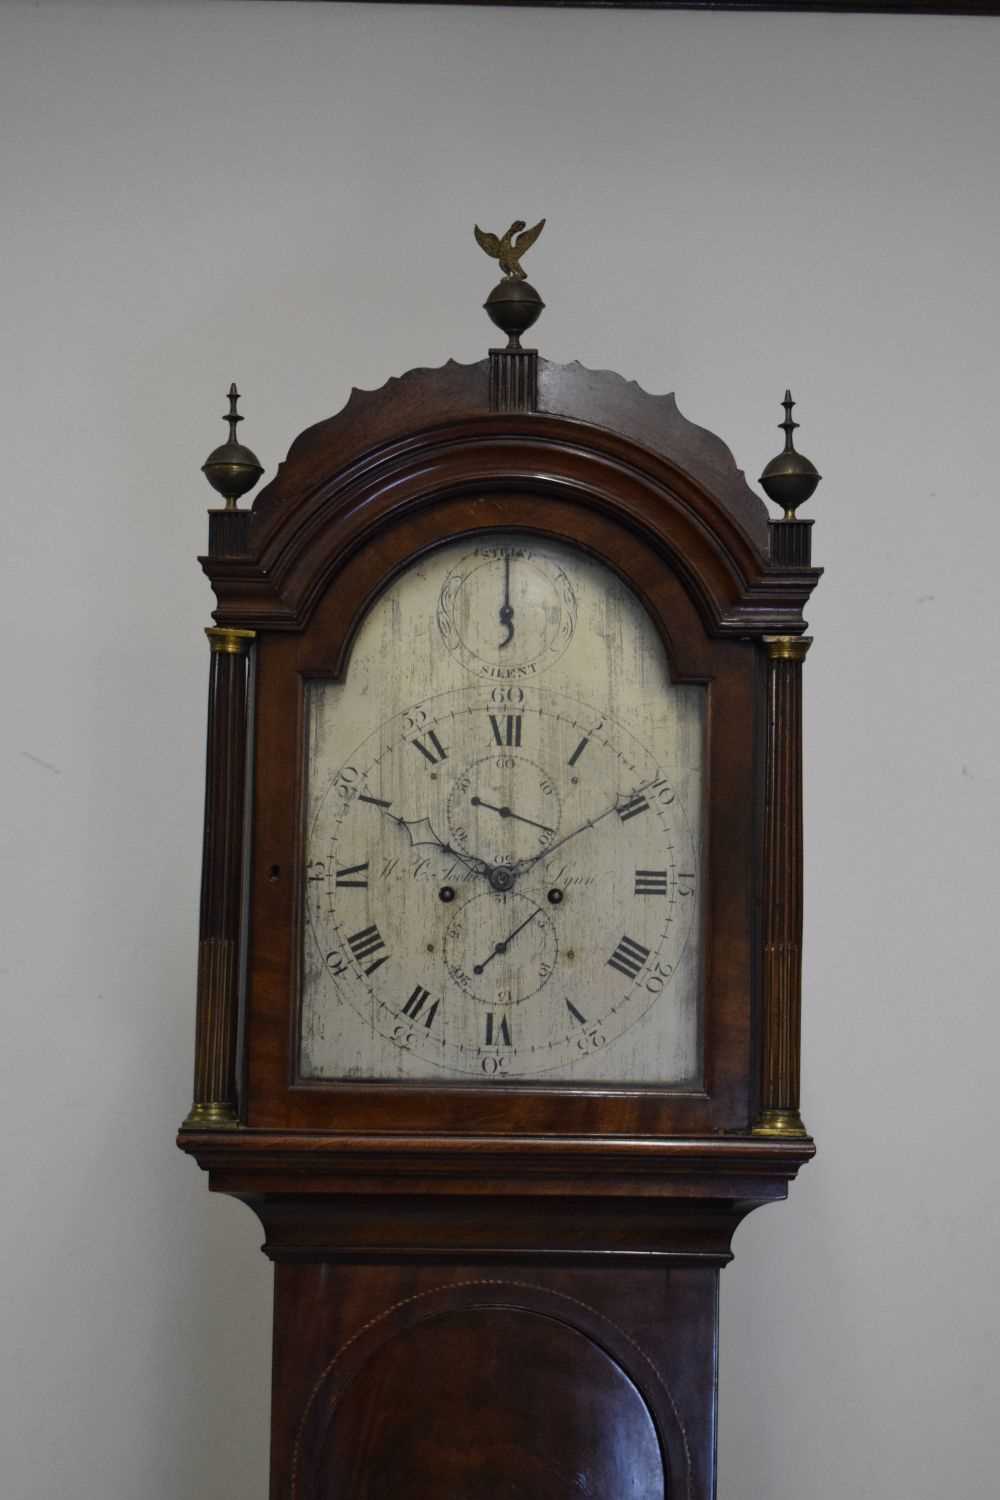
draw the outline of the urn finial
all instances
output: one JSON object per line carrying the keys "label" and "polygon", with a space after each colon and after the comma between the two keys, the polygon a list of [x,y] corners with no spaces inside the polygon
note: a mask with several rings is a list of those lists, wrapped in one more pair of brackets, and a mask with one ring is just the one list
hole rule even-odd
{"label": "urn finial", "polygon": [[770,499],[783,508],[785,520],[796,520],[796,510],[811,497],[822,477],[809,459],[795,450],[792,433],[801,425],[793,420],[791,413],[796,404],[787,388],[782,404],[785,410],[785,420],[778,425],[785,433],[785,449],[767,464],[760,477],[760,483]]}
{"label": "urn finial", "polygon": [[227,511],[237,509],[237,500],[255,485],[264,471],[254,453],[236,440],[236,425],[245,418],[237,411],[237,403],[241,396],[233,382],[228,391],[230,410],[223,418],[229,425],[229,435],[227,441],[212,452],[201,469],[214,489],[225,498]]}

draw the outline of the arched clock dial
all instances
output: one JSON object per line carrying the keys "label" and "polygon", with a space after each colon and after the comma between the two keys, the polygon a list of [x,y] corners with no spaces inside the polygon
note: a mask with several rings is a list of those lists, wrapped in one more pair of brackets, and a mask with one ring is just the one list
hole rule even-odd
{"label": "arched clock dial", "polygon": [[[376,605],[362,628],[345,684],[309,683],[309,786],[300,1068],[304,1077],[614,1080],[690,1087],[698,1077],[700,1033],[701,777],[703,689],[671,686],[659,642],[639,605],[604,568],[562,546],[539,554],[512,537],[494,547],[482,568],[469,566],[470,550],[451,547],[411,571]],[[470,683],[464,661],[440,650],[438,603],[456,576],[469,583],[483,570],[492,590],[496,563],[530,551],[542,599],[560,578],[576,600],[572,640],[531,682]],[[387,681],[396,634],[410,642],[410,662]],[[398,702],[402,691],[415,685],[430,689],[418,701]],[[527,606],[514,590],[514,640]]]}

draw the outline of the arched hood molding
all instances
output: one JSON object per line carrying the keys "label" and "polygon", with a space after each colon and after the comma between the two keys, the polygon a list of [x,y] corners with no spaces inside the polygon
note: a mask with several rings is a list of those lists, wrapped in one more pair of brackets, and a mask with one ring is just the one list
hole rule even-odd
{"label": "arched hood molding", "polygon": [[[240,513],[240,545],[217,547],[202,561],[218,596],[217,620],[223,624],[258,629],[301,630],[341,566],[382,529],[414,516],[442,497],[468,499],[461,528],[433,538],[499,525],[495,503],[482,518],[474,501],[508,492],[559,500],[577,511],[581,524],[549,533],[585,542],[587,513],[597,510],[625,527],[677,567],[710,635],[800,633],[805,626],[801,611],[820,570],[777,565],[769,559],[768,518],[763,502],[751,492],[724,442],[682,418],[672,397],[652,397],[618,376],[540,361],[538,411],[498,413],[488,411],[488,360],[476,365],[413,371],[374,392],[355,391],[342,412],[300,434],[275,477],[258,496],[251,512]],[[540,409],[543,400],[562,411]]]}

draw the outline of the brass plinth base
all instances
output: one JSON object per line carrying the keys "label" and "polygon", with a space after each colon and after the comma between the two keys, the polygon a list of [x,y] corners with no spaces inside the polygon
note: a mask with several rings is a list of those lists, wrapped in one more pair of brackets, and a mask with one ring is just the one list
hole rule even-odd
{"label": "brass plinth base", "polygon": [[232,1129],[238,1127],[239,1122],[235,1111],[229,1103],[195,1103],[181,1126],[181,1130]]}
{"label": "brass plinth base", "polygon": [[788,1110],[773,1109],[764,1111],[754,1126],[752,1134],[759,1137],[808,1138],[809,1134],[797,1110]]}

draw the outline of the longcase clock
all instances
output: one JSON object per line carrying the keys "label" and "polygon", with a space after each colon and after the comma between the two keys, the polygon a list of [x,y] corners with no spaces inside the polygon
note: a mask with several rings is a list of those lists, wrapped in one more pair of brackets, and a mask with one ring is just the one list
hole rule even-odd
{"label": "longcase clock", "polygon": [[542,307],[519,262],[538,229],[477,236],[506,272],[486,306],[508,341],[478,364],[412,371],[304,432],[249,510],[236,505],[261,470],[236,437],[236,389],[231,390],[230,439],[204,466],[227,505],[211,512],[206,568],[214,594],[194,1103],[178,1138],[222,1190],[256,1210],[275,1269],[271,1500],[543,1500],[589,1494],[608,1500],[707,1500],[714,1494],[718,1277],[741,1217],[778,1198],[815,1148],[800,1119],[798,1089],[801,911],[801,668],[808,644],[802,610],[819,574],[810,561],[810,521],[796,517],[819,477],[794,447],[790,397],[786,397],[785,448],[761,478],[785,514],[771,521],[721,441],[619,376],[549,363],[519,341]]}

